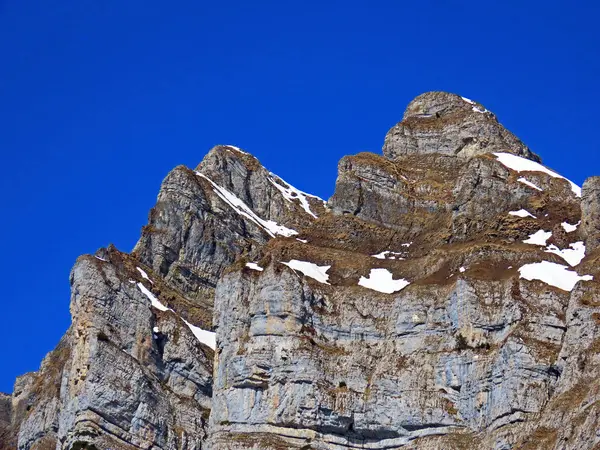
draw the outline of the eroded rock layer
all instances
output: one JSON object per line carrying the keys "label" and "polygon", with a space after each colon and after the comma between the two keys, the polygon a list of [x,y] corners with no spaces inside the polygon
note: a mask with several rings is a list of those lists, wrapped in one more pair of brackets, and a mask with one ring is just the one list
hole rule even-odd
{"label": "eroded rock layer", "polygon": [[47,356],[38,372],[18,378],[13,395],[0,395],[0,449],[335,449],[599,449],[600,375],[600,202],[598,176],[588,180],[582,189],[540,163],[540,159],[480,104],[453,94],[434,92],[418,96],[385,138],[383,156],[367,153],[342,158],[334,194],[327,203],[295,188],[262,167],[256,158],[233,146],[215,146],[195,170],[177,166],[167,177],[139,241],[131,255],[111,247],[79,258],[71,274],[73,324],[57,348]]}

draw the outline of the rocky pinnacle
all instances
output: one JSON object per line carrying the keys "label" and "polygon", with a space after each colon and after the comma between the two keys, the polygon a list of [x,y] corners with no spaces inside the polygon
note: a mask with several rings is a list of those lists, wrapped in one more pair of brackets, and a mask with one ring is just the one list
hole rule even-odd
{"label": "rocky pinnacle", "polygon": [[600,177],[589,178],[581,189],[543,164],[538,156],[499,123],[495,115],[478,102],[445,92],[429,92],[415,98],[386,137],[382,154],[362,153],[341,158],[333,196],[326,202],[295,187],[268,171],[255,157],[232,145],[214,146],[195,169],[179,166],[166,175],[135,249],[129,254],[111,246],[77,259],[70,276],[72,324],[58,346],[43,359],[39,371],[18,377],[11,395],[0,394],[0,450],[173,450],[392,449],[589,450],[600,448],[600,253]]}

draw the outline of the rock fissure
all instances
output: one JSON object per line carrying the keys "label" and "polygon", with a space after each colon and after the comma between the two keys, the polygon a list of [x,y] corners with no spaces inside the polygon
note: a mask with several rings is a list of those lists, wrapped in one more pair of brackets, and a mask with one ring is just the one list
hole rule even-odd
{"label": "rock fissure", "polygon": [[[251,155],[233,146],[215,146],[194,170],[179,165],[168,174],[133,253],[122,253],[112,247],[78,259],[71,273],[71,328],[60,345],[43,360],[39,372],[18,377],[13,395],[0,395],[0,450],[135,449],[187,450],[376,449],[517,449],[532,436],[539,436],[531,448],[559,450],[591,450],[597,442],[598,415],[591,413],[600,401],[600,318],[598,252],[600,239],[600,176],[587,179],[580,199],[577,187],[538,163],[542,161],[480,104],[450,93],[429,92],[409,103],[402,121],[388,131],[381,156],[363,152],[340,160],[334,195],[326,202],[300,191],[269,172]],[[577,266],[578,280],[571,289],[558,289],[546,273],[523,279],[520,268],[544,262],[566,263],[538,246],[523,243],[539,230],[550,230],[555,251],[585,245],[585,258]],[[383,285],[359,286],[359,280],[384,272],[410,283],[398,292]],[[196,339],[196,330],[217,330],[215,352]],[[151,307],[151,296],[177,314]],[[289,270],[280,264],[293,262],[304,270]]]}

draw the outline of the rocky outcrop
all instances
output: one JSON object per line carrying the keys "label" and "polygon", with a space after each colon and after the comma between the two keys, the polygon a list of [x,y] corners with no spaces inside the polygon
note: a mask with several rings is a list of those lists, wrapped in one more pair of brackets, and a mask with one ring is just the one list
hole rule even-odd
{"label": "rocky outcrop", "polygon": [[[491,284],[462,275],[453,285],[408,287],[401,295],[392,296],[354,287],[344,288],[323,286],[274,265],[259,274],[249,273],[227,275],[219,284],[215,300],[220,352],[214,387],[211,441],[212,448],[243,448],[257,436],[268,435],[280,443],[259,448],[303,448],[398,448],[419,437],[497,428],[527,420],[541,411],[558,376],[552,365],[559,351],[564,325],[554,314],[564,314],[565,295],[555,294],[547,299],[548,310],[540,314],[529,310],[526,303],[537,294],[509,279]],[[539,325],[532,329],[522,328],[523,315],[535,316]],[[496,300],[487,304],[480,303],[483,295]],[[516,299],[514,292],[521,288],[523,299]]]}
{"label": "rocky outcrop", "polygon": [[0,449],[10,448],[9,445],[15,445],[14,438],[14,434],[11,429],[12,421],[12,396],[0,392],[0,442],[4,443],[0,445]]}
{"label": "rocky outcrop", "polygon": [[584,184],[582,190],[582,199],[581,203],[582,217],[582,232],[585,238],[587,248],[592,251],[600,247],[600,177],[596,176],[587,179]]}
{"label": "rocky outcrop", "polygon": [[0,429],[9,448],[29,449],[70,448],[119,449],[157,448],[174,449],[200,449],[206,437],[212,392],[213,350],[198,340],[197,335],[212,333],[212,290],[222,272],[240,256],[250,257],[272,236],[295,236],[304,227],[326,212],[323,201],[296,189],[262,167],[255,158],[234,147],[220,146],[211,151],[195,172],[182,166],[174,169],[163,182],[157,204],[131,256],[110,247],[79,259],[71,274],[72,295],[71,304],[72,325],[60,345],[44,360],[38,372],[19,378],[12,396],[0,399]]}
{"label": "rocky outcrop", "polygon": [[216,146],[193,171],[180,165],[167,176],[135,250],[129,255],[111,247],[79,258],[72,272],[71,327],[57,348],[43,362],[39,372],[19,377],[13,395],[0,397],[0,449],[111,449],[116,450],[281,449],[592,449],[599,445],[600,407],[600,304],[598,239],[600,223],[597,177],[587,181],[582,192],[565,178],[539,164],[539,157],[499,124],[494,115],[479,104],[452,94],[433,92],[418,97],[408,106],[402,122],[388,132],[382,155],[363,153],[341,159],[334,195],[328,203],[300,191],[262,167],[256,158],[233,146]]}
{"label": "rocky outcrop", "polygon": [[498,123],[494,114],[487,110],[480,104],[457,95],[444,92],[428,92],[417,97],[408,106],[401,121],[388,132],[384,142],[383,152],[386,157],[393,159],[406,155],[435,153],[469,158],[481,154],[495,152],[507,152],[539,162],[539,157],[530,151],[520,140]]}
{"label": "rocky outcrop", "polygon": [[[299,191],[262,167],[256,158],[232,146],[218,146],[211,150],[195,171],[182,166],[175,168],[162,183],[156,206],[150,212],[148,225],[143,228],[141,237],[133,253],[141,262],[151,267],[171,285],[191,296],[207,310],[211,310],[215,286],[220,275],[240,254],[252,259],[259,247],[275,236],[292,236],[325,212],[324,201]],[[231,198],[239,202],[236,207],[230,204]],[[240,204],[244,205],[255,217],[250,216]]]}

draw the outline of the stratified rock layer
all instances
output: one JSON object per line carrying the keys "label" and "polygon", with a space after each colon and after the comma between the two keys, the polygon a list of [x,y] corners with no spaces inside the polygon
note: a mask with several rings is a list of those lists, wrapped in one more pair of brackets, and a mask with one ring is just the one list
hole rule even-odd
{"label": "stratified rock layer", "polygon": [[589,251],[592,251],[600,247],[600,176],[595,176],[587,179],[584,184],[582,190],[582,200],[581,204],[582,214],[582,226],[586,244]]}
{"label": "stratified rock layer", "polygon": [[[600,291],[600,211],[600,177],[587,180],[581,199],[568,181],[540,170],[517,170],[504,164],[498,153],[520,156],[526,163],[540,160],[481,105],[453,94],[434,92],[419,96],[409,104],[402,121],[387,134],[382,156],[363,153],[341,159],[334,194],[328,203],[297,190],[262,167],[256,158],[233,146],[216,146],[193,171],[180,165],[167,176],[135,250],[129,255],[110,247],[79,258],[72,272],[71,327],[56,349],[45,358],[39,371],[18,378],[12,396],[0,395],[0,450],[96,449],[128,450],[269,449],[592,449],[600,447]],[[216,331],[216,349],[212,350],[211,331]],[[558,270],[550,279],[543,270]]]}
{"label": "stratified rock layer", "polygon": [[498,123],[494,114],[487,110],[480,104],[454,94],[443,92],[428,92],[417,97],[408,105],[402,121],[392,128],[386,136],[383,152],[386,157],[393,159],[406,155],[438,153],[466,158],[481,154],[499,151],[512,153],[530,159],[539,161],[539,157],[531,152],[520,140]]}

